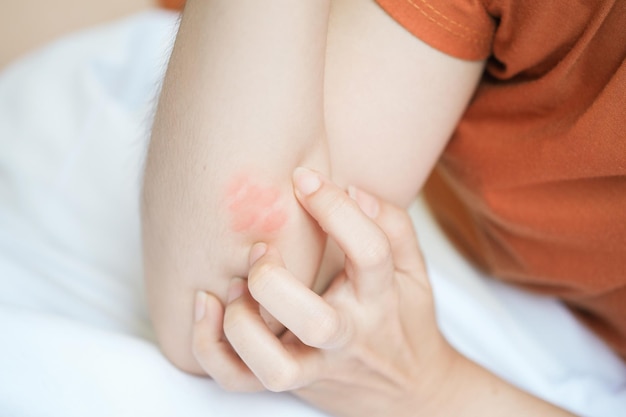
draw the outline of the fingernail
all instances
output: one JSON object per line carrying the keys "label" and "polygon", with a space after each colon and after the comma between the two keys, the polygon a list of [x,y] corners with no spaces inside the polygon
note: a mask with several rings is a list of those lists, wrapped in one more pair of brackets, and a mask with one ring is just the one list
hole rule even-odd
{"label": "fingernail", "polygon": [[207,294],[203,291],[199,291],[196,295],[195,304],[195,312],[194,314],[195,322],[199,322],[203,319],[205,315],[206,309]]}
{"label": "fingernail", "polygon": [[243,294],[245,287],[245,283],[243,279],[239,278],[233,278],[230,282],[229,288],[228,289],[227,302],[230,303],[235,300],[239,298]]}
{"label": "fingernail", "polygon": [[373,196],[353,186],[348,186],[348,193],[351,198],[355,200],[363,212],[369,217],[373,219],[377,217],[379,213],[380,207],[378,200]]}
{"label": "fingernail", "polygon": [[311,194],[319,189],[321,185],[321,181],[319,175],[308,169],[301,167],[297,167],[294,171],[293,175],[296,188],[303,196],[307,196]]}
{"label": "fingernail", "polygon": [[251,266],[255,264],[267,251],[267,244],[263,243],[264,242],[260,242],[255,244],[254,244],[250,251],[249,258],[249,265]]}

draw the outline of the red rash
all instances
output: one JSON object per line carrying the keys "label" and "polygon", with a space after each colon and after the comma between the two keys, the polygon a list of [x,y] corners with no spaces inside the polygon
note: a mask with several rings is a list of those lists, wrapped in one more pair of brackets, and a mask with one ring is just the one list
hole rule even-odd
{"label": "red rash", "polygon": [[276,189],[270,186],[263,186],[256,183],[250,178],[245,176],[236,177],[227,189],[226,194],[227,206],[231,215],[231,227],[233,231],[238,232],[248,231],[267,234],[275,232],[287,222],[287,214],[283,206],[280,196],[280,192]]}

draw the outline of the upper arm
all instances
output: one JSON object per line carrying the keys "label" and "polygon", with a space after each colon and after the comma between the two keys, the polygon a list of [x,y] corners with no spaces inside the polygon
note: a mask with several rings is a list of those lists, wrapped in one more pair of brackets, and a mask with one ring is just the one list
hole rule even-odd
{"label": "upper arm", "polygon": [[445,146],[475,89],[484,67],[484,62],[462,60],[447,55],[429,46],[405,30],[372,0],[333,0],[327,45],[325,80],[325,118],[334,180],[341,184],[354,184],[403,206],[408,205],[422,185]]}

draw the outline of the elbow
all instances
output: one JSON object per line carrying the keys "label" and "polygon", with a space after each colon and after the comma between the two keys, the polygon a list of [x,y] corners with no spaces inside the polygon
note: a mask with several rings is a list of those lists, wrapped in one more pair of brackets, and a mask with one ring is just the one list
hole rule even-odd
{"label": "elbow", "polygon": [[193,314],[194,286],[178,280],[167,279],[167,277],[179,275],[169,269],[166,264],[146,262],[144,258],[144,279],[149,315],[156,339],[157,347],[169,362],[181,371],[195,375],[202,376],[206,375],[193,354],[192,341]]}
{"label": "elbow", "polygon": [[[170,300],[164,299],[160,299],[169,305],[155,305],[156,300],[152,300],[150,310],[152,322],[156,337],[156,341],[159,349],[165,358],[173,365],[180,370],[187,373],[200,376],[206,376],[206,374],[196,359],[193,352],[192,341],[192,333],[191,314],[184,314],[186,309],[176,309],[172,308],[174,303],[169,303]],[[190,312],[192,307],[189,303],[183,303],[182,305],[189,308]]]}
{"label": "elbow", "polygon": [[207,376],[206,372],[205,372],[194,357],[190,343],[180,344],[169,343],[160,341],[159,346],[162,353],[170,363],[180,370],[186,373],[198,376]]}

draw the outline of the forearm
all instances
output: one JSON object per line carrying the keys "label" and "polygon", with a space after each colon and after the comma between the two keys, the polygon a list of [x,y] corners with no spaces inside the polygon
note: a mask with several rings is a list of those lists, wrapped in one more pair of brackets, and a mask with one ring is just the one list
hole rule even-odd
{"label": "forearm", "polygon": [[[431,392],[427,408],[423,410],[425,415],[448,417],[446,416],[484,417],[508,415],[525,416],[574,417],[570,413],[529,394],[505,381],[478,365],[455,352],[455,358],[444,379],[445,383],[426,391]],[[412,417],[414,408],[405,414]]]}
{"label": "forearm", "polygon": [[[323,74],[329,0],[294,1],[288,0],[231,0],[191,1],[187,4],[162,91],[146,163],[143,212],[144,261],[148,299],[154,324],[162,347],[167,356],[186,371],[199,372],[189,348],[194,295],[196,290],[203,289],[224,298],[230,277],[247,275],[248,248],[258,239],[270,240],[286,249],[286,261],[307,280],[312,281],[322,250],[321,236],[299,207],[292,194],[291,174],[296,165],[306,165],[322,171],[329,169],[323,120]],[[298,237],[304,237],[299,244],[313,251],[306,254],[295,250]],[[269,207],[252,207],[260,201]],[[258,217],[259,210],[270,214]]]}

